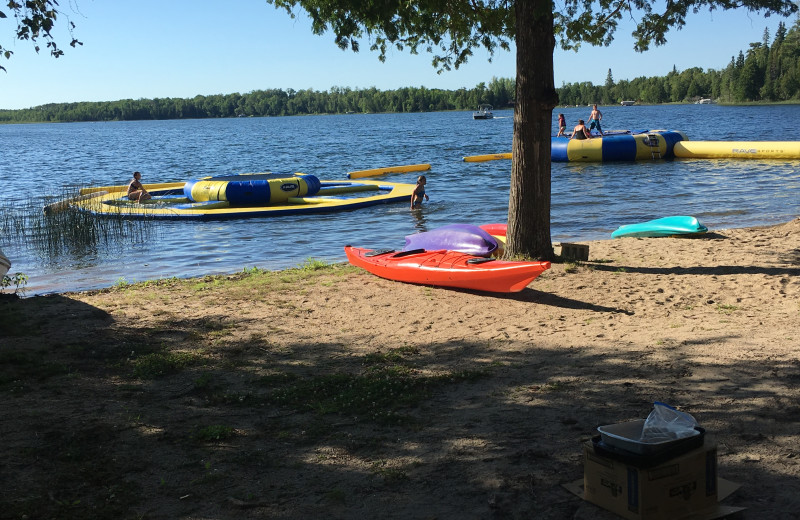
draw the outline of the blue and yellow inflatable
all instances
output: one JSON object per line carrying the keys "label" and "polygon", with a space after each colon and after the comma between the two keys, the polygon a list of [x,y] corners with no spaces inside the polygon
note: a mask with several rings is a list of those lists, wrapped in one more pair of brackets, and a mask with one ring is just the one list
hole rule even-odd
{"label": "blue and yellow inflatable", "polygon": [[637,131],[611,131],[591,139],[580,140],[562,136],[551,138],[551,160],[555,162],[599,162],[649,160],[674,157],[674,144],[688,139],[683,132],[666,130],[639,130]]}
{"label": "blue and yellow inflatable", "polygon": [[265,173],[259,174],[211,177],[187,182],[183,188],[184,195],[192,202],[225,201],[229,202],[231,206],[263,206],[286,202],[292,197],[313,196],[319,192],[321,184],[318,178],[312,175],[302,174],[291,176]]}
{"label": "blue and yellow inflatable", "polygon": [[209,177],[184,183],[144,184],[152,198],[142,202],[130,201],[127,197],[127,185],[82,188],[78,197],[56,203],[45,208],[46,213],[71,208],[91,214],[140,218],[169,219],[222,219],[277,216],[350,210],[384,203],[409,201],[416,185],[373,181],[321,181],[316,176],[298,173],[288,174],[255,173],[226,176]]}

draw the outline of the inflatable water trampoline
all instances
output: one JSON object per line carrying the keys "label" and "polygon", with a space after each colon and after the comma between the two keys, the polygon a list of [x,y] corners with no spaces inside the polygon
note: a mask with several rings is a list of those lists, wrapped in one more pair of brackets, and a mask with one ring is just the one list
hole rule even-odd
{"label": "inflatable water trampoline", "polygon": [[[571,139],[567,136],[551,137],[551,162],[596,162],[629,161],[661,159],[674,157],[673,150],[676,143],[688,139],[683,132],[659,129],[657,130],[614,130],[606,132],[601,136],[595,132],[592,139]],[[462,157],[464,162],[481,162],[494,160],[511,159],[512,153],[497,153]]]}
{"label": "inflatable water trampoline", "polygon": [[[595,132],[592,139],[571,139],[567,136],[551,137],[551,162],[594,162],[635,161],[680,158],[685,159],[767,159],[800,160],[800,142],[787,141],[691,141],[683,132],[671,130],[612,130],[601,135]],[[497,153],[462,157],[464,162],[481,162],[494,160],[511,159],[512,153]]]}
{"label": "inflatable water trampoline", "polygon": [[608,131],[602,137],[598,136],[591,139],[572,139],[564,136],[551,138],[551,161],[556,162],[596,162],[629,161],[661,159],[673,157],[673,151],[675,143],[688,139],[683,132],[667,130],[637,130],[635,131]]}
{"label": "inflatable water trampoline", "polygon": [[315,175],[259,173],[212,177],[180,183],[144,184],[145,188],[153,197],[141,203],[127,199],[127,185],[90,188],[81,189],[78,197],[46,206],[45,213],[72,207],[91,214],[137,218],[172,219],[226,219],[276,216],[349,210],[385,203],[408,201],[416,185],[370,181],[320,181]]}

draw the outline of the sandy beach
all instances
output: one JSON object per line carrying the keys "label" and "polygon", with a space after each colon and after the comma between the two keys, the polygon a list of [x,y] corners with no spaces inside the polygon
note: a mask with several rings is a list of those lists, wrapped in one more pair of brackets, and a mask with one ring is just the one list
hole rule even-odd
{"label": "sandy beach", "polygon": [[610,519],[616,517],[572,495],[561,486],[582,477],[581,445],[602,425],[646,417],[657,400],[691,413],[718,443],[719,475],[743,485],[723,503],[746,508],[734,518],[797,519],[800,499],[800,218],[778,226],[712,231],[696,238],[623,239],[589,242],[589,262],[556,264],[519,294],[499,295],[394,283],[349,266],[139,283],[99,291],[0,300],[0,379],[4,465],[0,475],[0,518],[294,519],[307,518],[368,519]]}

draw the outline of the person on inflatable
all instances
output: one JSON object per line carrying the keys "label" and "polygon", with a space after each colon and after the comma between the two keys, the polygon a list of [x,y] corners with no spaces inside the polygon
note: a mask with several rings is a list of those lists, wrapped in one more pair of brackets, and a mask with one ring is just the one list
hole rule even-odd
{"label": "person on inflatable", "polygon": [[133,174],[133,178],[128,186],[127,193],[128,200],[142,202],[153,197],[145,190],[145,189],[140,181],[141,179],[141,173],[136,170]]}
{"label": "person on inflatable", "polygon": [[596,126],[601,136],[603,135],[603,131],[602,131],[600,122],[602,119],[602,113],[597,109],[597,105],[594,103],[592,111],[589,117],[589,122],[590,124],[589,131],[593,130]]}
{"label": "person on inflatable", "polygon": [[566,122],[564,114],[560,113],[559,115],[558,113],[558,122],[559,130],[556,137],[564,136],[565,135],[566,127]]}
{"label": "person on inflatable", "polygon": [[585,125],[584,120],[580,119],[578,121],[578,125],[574,127],[572,134],[570,139],[576,139],[580,140],[587,139],[592,139],[591,135],[589,131]]}

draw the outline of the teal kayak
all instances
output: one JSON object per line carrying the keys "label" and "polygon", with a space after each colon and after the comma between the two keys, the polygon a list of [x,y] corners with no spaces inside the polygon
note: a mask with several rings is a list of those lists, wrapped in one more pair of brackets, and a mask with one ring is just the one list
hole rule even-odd
{"label": "teal kayak", "polygon": [[661,237],[677,235],[686,235],[704,233],[709,230],[699,222],[697,218],[690,216],[671,216],[640,223],[621,226],[611,234],[612,238],[633,237]]}

